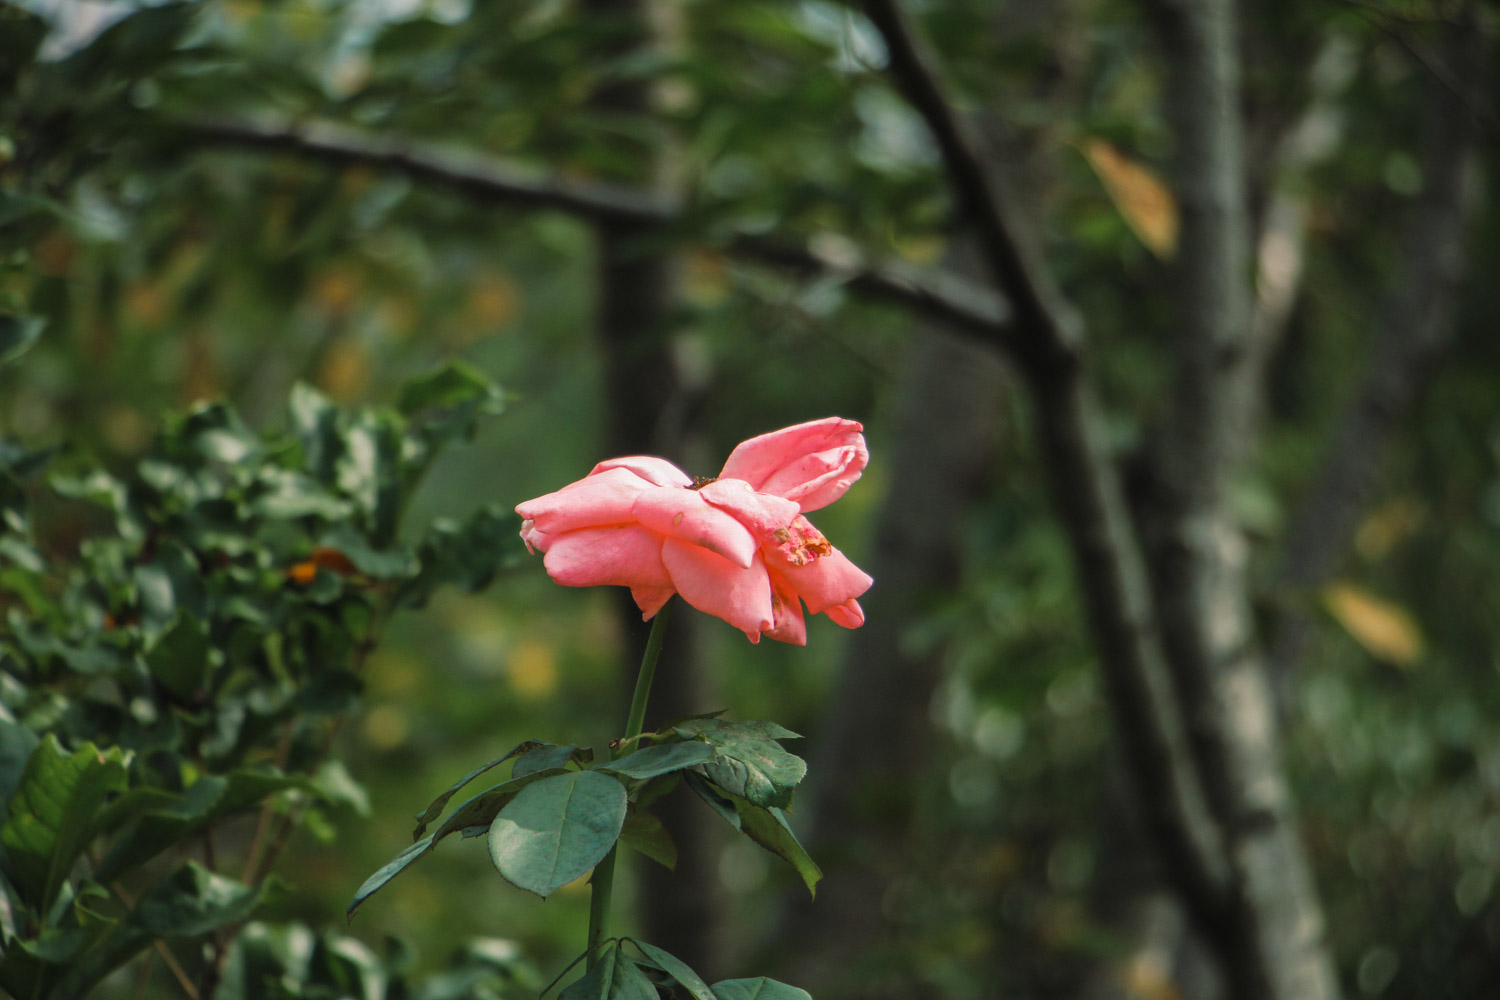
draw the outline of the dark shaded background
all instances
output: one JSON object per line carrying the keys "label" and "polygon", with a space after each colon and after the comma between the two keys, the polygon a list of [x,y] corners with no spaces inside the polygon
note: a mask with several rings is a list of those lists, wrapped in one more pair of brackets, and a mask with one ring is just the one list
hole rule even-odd
{"label": "dark shaded background", "polygon": [[[706,476],[742,437],[832,413],[865,422],[873,459],[865,478],[817,524],[877,580],[860,633],[815,620],[806,650],[760,644],[695,613],[676,620],[653,718],[724,707],[801,731],[812,772],[795,820],[828,877],[810,906],[788,870],[689,811],[671,818],[684,854],[675,877],[634,867],[629,920],[715,978],[767,972],[833,997],[1490,997],[1500,976],[1500,383],[1496,320],[1493,60],[1500,22],[1488,4],[1408,0],[1238,4],[1038,0],[884,5],[704,1],[38,3],[0,5],[0,306],[47,323],[36,348],[0,376],[0,431],[32,445],[64,441],[117,469],[144,451],[164,411],[224,397],[258,426],[276,422],[297,379],[341,402],[387,401],[402,378],[451,356],[470,360],[510,393],[509,410],[432,473],[411,522],[546,493],[618,453],[657,453]],[[406,842],[411,814],[456,776],[525,737],[599,744],[618,728],[625,671],[645,629],[611,593],[562,590],[521,560],[481,596],[447,594],[399,620],[370,662],[363,713],[343,731],[343,754],[371,803],[303,836],[280,869],[290,888],[263,916],[335,924],[358,883]],[[386,934],[410,939],[427,968],[469,936],[513,938],[541,969],[560,969],[580,948],[587,891],[579,885],[542,904],[503,885],[477,844],[449,843],[361,912],[351,932],[379,951]]]}

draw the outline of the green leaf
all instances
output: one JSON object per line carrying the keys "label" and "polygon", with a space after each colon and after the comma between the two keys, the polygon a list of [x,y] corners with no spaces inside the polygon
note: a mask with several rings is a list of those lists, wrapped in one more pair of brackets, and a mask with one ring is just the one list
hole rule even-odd
{"label": "green leaf", "polygon": [[5,367],[19,358],[34,346],[46,324],[44,319],[32,316],[20,316],[9,313],[0,313],[0,367]]}
{"label": "green leaf", "polygon": [[[456,832],[469,836],[484,832],[492,823],[503,807],[514,799],[522,789],[533,783],[552,776],[570,773],[557,769],[537,772],[496,785],[462,803],[434,833],[416,842],[380,868],[360,886],[345,913],[350,916],[367,899],[407,867],[430,851],[443,839]],[[478,769],[445,794],[443,801],[471,778],[513,755],[512,753]],[[418,827],[419,832],[427,827],[424,820]],[[520,747],[535,745],[527,742]]]}
{"label": "green leaf", "polygon": [[440,815],[453,796],[471,781],[502,763],[538,745],[537,741],[525,741],[518,744],[505,754],[467,773],[436,798],[418,818],[418,824],[413,834],[414,840],[422,836],[428,825]]}
{"label": "green leaf", "polygon": [[438,834],[433,834],[419,840],[407,848],[372,874],[358,889],[346,910],[346,916],[351,918],[358,907],[367,899],[407,867],[430,851],[435,844]]}
{"label": "green leaf", "polygon": [[191,699],[202,687],[208,670],[211,647],[208,636],[207,624],[202,618],[177,615],[173,623],[146,655],[146,664],[152,675],[171,693],[184,701]]}
{"label": "green leaf", "polygon": [[786,807],[790,805],[794,789],[806,774],[806,764],[802,759],[784,750],[775,740],[796,737],[795,733],[769,722],[727,722],[717,719],[687,721],[674,730],[688,740],[697,736],[707,741],[718,750],[713,760],[706,765],[707,776],[722,788],[762,806]]}
{"label": "green leaf", "polygon": [[286,775],[273,771],[239,770],[224,776],[206,774],[182,792],[174,795],[154,789],[136,789],[126,793],[99,814],[95,824],[96,831],[124,827],[94,872],[95,878],[106,883],[204,829],[212,823],[261,803],[267,796],[296,787],[311,792],[313,786],[303,777]]}
{"label": "green leaf", "polygon": [[548,769],[524,775],[499,784],[471,798],[458,807],[438,829],[438,840],[454,832],[462,832],[469,836],[477,835],[468,831],[476,827],[488,828],[500,811],[526,787],[542,779],[568,773],[561,769]]}
{"label": "green leaf", "polygon": [[26,764],[39,742],[38,737],[28,728],[12,721],[0,719],[0,810],[8,803],[20,785]]}
{"label": "green leaf", "polygon": [[646,779],[708,762],[715,757],[715,749],[707,743],[694,740],[646,747],[612,761],[601,764],[595,769],[623,775],[635,779]]}
{"label": "green leaf", "polygon": [[811,995],[804,990],[767,978],[724,980],[713,985],[712,989],[718,1000],[812,1000]]}
{"label": "green leaf", "polygon": [[544,898],[560,887],[584,875],[606,855],[620,834],[627,808],[627,796],[623,783],[594,770],[555,775],[527,786],[499,813],[490,827],[488,843],[493,863],[507,880]]}
{"label": "green leaf", "polygon": [[372,578],[381,580],[404,579],[414,575],[420,566],[414,553],[402,546],[380,551],[373,547],[368,539],[347,524],[340,524],[323,535],[318,543],[320,547],[336,549],[346,557],[360,573]]}
{"label": "green leaf", "polygon": [[705,982],[685,963],[661,949],[646,942],[630,939],[649,960],[680,985],[696,1000],[716,1000],[715,995]]}
{"label": "green leaf", "polygon": [[614,943],[599,955],[593,967],[580,978],[558,994],[558,1000],[657,1000],[658,992],[637,964]]}
{"label": "green leaf", "polygon": [[512,771],[513,778],[518,778],[544,770],[563,768],[574,759],[580,748],[574,745],[565,745],[543,744],[528,751],[517,760]]}
{"label": "green leaf", "polygon": [[403,589],[398,601],[407,606],[421,608],[440,585],[453,584],[473,593],[487,586],[510,553],[519,553],[522,547],[516,528],[516,514],[498,503],[478,510],[460,526],[447,518],[434,521],[420,542],[417,553],[422,569]]}
{"label": "green leaf", "polygon": [[104,753],[88,742],[69,755],[54,736],[50,734],[33,751],[22,774],[21,781],[9,805],[8,817],[0,833],[11,863],[11,878],[28,903],[38,912],[46,909],[91,836],[91,823],[109,795],[125,788],[127,755],[116,747]]}
{"label": "green leaf", "polygon": [[412,380],[403,387],[398,404],[400,411],[410,419],[410,444],[407,453],[411,474],[420,474],[439,450],[455,441],[472,439],[480,416],[496,414],[503,408],[503,397],[499,389],[478,369],[462,361],[453,361],[436,371]]}
{"label": "green leaf", "polygon": [[123,965],[151,944],[154,935],[129,925],[127,921],[112,921],[108,929],[98,936],[89,949],[75,960],[68,963],[66,972],[52,987],[50,994],[58,998],[81,998],[89,996],[93,987],[113,971]]}
{"label": "green leaf", "polygon": [[661,820],[654,814],[631,803],[621,831],[620,842],[670,869],[675,870],[678,858],[676,846]]}
{"label": "green leaf", "polygon": [[131,925],[157,936],[196,936],[209,933],[221,927],[247,919],[259,902],[264,887],[251,887],[219,875],[194,862],[189,863],[155,885],[138,903],[130,918]]}
{"label": "green leaf", "polygon": [[689,788],[737,831],[742,831],[742,823],[733,803],[721,792],[699,774],[689,771],[682,774]]}
{"label": "green leaf", "polygon": [[790,828],[782,810],[774,807],[762,807],[724,789],[727,798],[732,804],[740,820],[739,829],[759,845],[782,858],[792,865],[812,895],[816,895],[815,886],[822,877],[821,870],[806,852]]}
{"label": "green leaf", "polygon": [[0,955],[17,935],[19,925],[17,919],[20,904],[8,880],[0,872]]}
{"label": "green leaf", "polygon": [[503,406],[503,397],[498,387],[476,367],[460,360],[454,360],[431,372],[411,379],[402,386],[398,399],[398,409],[408,417],[427,409],[459,407],[469,405],[480,407],[487,413],[498,413]]}

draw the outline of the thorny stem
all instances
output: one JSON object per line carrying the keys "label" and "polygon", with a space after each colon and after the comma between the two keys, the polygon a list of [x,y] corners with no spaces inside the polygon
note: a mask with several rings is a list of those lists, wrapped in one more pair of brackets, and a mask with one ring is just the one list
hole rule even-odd
{"label": "thorny stem", "polygon": [[[663,606],[654,619],[640,666],[621,744],[626,743],[642,733],[647,704],[668,621],[676,601],[673,597]],[[612,847],[595,868],[590,882],[592,888],[587,945],[586,969],[592,969],[597,960],[597,949],[607,933],[616,863],[617,847]]]}

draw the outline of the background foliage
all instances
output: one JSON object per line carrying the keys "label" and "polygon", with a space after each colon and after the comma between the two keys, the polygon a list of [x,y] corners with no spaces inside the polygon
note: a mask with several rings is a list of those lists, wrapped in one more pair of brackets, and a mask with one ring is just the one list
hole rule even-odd
{"label": "background foliage", "polygon": [[[852,9],[823,2],[676,5],[667,47],[621,51],[633,26],[581,4],[204,0],[163,4],[43,2],[0,5],[0,609],[0,796],[10,801],[0,897],[1,986],[18,996],[74,995],[129,958],[98,995],[205,996],[344,996],[380,981],[387,997],[525,996],[577,953],[585,894],[567,885],[546,903],[504,891],[478,844],[448,842],[343,928],[342,912],[364,877],[409,841],[410,815],[455,778],[525,738],[601,745],[619,714],[620,629],[606,594],[560,591],[518,553],[511,507],[583,474],[603,453],[608,414],[595,320],[594,230],[572,212],[489,200],[399,171],[226,142],[213,123],[325,121],[489,155],[549,176],[645,183],[664,168],[684,195],[668,225],[639,237],[640,252],[676,247],[681,287],[665,339],[695,390],[686,414],[707,469],[751,433],[834,412],[865,421],[875,459],[864,482],[818,523],[858,563],[890,483],[881,459],[897,435],[895,395],[920,327],[909,312],[861,297],[845,272],[788,273],[745,261],[737,241],[765,236],[814,247],[827,259],[925,268],[960,254],[928,133],[887,82],[879,37]],[[1290,600],[1317,616],[1305,668],[1284,681],[1290,767],[1347,995],[1486,997],[1500,973],[1500,574],[1500,359],[1492,328],[1500,303],[1483,264],[1500,256],[1493,178],[1481,177],[1451,344],[1403,429],[1335,587],[1280,593],[1272,544],[1257,567],[1266,615]],[[902,643],[941,651],[944,672],[921,761],[917,820],[888,834],[904,846],[881,910],[901,944],[848,975],[950,997],[1075,996],[1094,964],[1123,950],[1106,916],[1125,867],[1108,717],[1025,407],[1007,393],[990,482],[962,523],[962,576],[902,614]],[[1391,2],[1246,5],[1247,101],[1252,140],[1309,116],[1323,150],[1294,179],[1307,211],[1306,274],[1269,373],[1266,441],[1236,499],[1256,541],[1278,541],[1351,397],[1401,251],[1399,222],[1422,187],[1420,93],[1443,73],[1431,39],[1453,5]],[[1043,242],[1095,330],[1112,443],[1125,467],[1149,440],[1172,358],[1161,330],[1176,217],[1157,170],[1170,148],[1152,42],[1133,4],[1082,2],[1060,36],[1036,35],[1019,3],[1002,31],[988,3],[913,3],[965,107],[1005,113],[1021,138],[1062,142],[1047,172]],[[818,741],[844,636],[814,626],[809,651],[746,645],[727,628],[704,635],[716,708],[778,721]],[[746,844],[720,844],[713,891],[723,899],[724,977],[798,944],[775,939],[778,894],[801,883]],[[632,80],[659,88],[652,115],[601,108],[598,90]],[[1135,996],[1172,997],[1173,984],[1145,975],[1124,985]]]}

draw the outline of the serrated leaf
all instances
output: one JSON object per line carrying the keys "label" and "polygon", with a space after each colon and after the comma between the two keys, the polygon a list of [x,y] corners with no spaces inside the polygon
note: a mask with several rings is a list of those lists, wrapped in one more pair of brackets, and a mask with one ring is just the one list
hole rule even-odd
{"label": "serrated leaf", "polygon": [[351,918],[358,907],[367,899],[384,886],[403,870],[431,850],[439,834],[433,834],[419,840],[408,847],[366,879],[356,892],[346,910],[346,916]]}
{"label": "serrated leaf", "polygon": [[712,761],[705,765],[707,776],[722,788],[748,799],[758,805],[784,807],[790,805],[794,789],[806,774],[806,764],[802,759],[784,750],[775,740],[798,736],[774,723],[758,721],[726,722],[716,718],[685,723],[674,730],[686,739],[696,736],[709,742],[717,751]]}
{"label": "serrated leaf", "polygon": [[453,796],[471,781],[518,754],[538,745],[536,741],[523,741],[501,756],[467,773],[444,792],[434,799],[424,812],[418,818],[418,823],[413,835],[414,840],[422,836],[429,824],[439,816]]}
{"label": "serrated leaf", "polygon": [[731,801],[705,778],[693,772],[683,772],[682,776],[690,789],[716,813],[738,831],[743,828],[739,815]]}
{"label": "serrated leaf", "polygon": [[682,961],[664,950],[646,942],[630,939],[649,960],[686,990],[696,1000],[716,1000],[712,991],[701,977]]}
{"label": "serrated leaf", "polygon": [[518,778],[544,770],[563,768],[573,760],[579,749],[576,745],[565,745],[543,744],[528,751],[519,758],[513,767],[512,776]]}
{"label": "serrated leaf", "polygon": [[497,814],[488,834],[489,849],[496,868],[511,883],[545,898],[557,889],[589,872],[605,855],[618,839],[627,809],[627,795],[622,782],[596,771],[570,771],[530,784]]}
{"label": "serrated leaf", "polygon": [[631,803],[626,815],[619,840],[624,845],[654,860],[670,870],[675,870],[678,858],[678,852],[674,842],[660,819],[654,814]]}
{"label": "serrated leaf", "polygon": [[721,981],[712,985],[712,989],[718,1000],[812,1000],[811,995],[806,991],[772,979],[762,977]]}
{"label": "serrated leaf", "polygon": [[559,1000],[658,1000],[658,992],[636,963],[614,943],[604,950],[585,974],[558,994]]}
{"label": "serrated leaf", "polygon": [[726,790],[721,789],[732,804],[741,821],[740,829],[759,845],[782,858],[792,865],[812,895],[816,895],[816,883],[822,879],[822,872],[802,846],[791,829],[782,810],[774,807],[762,807]]}
{"label": "serrated leaf", "polygon": [[0,833],[11,862],[11,874],[24,898],[37,910],[45,910],[90,838],[91,823],[108,796],[125,788],[127,754],[115,747],[104,753],[88,742],[69,755],[54,736],[50,734],[40,742],[30,756],[8,810],[8,817]]}
{"label": "serrated leaf", "polygon": [[615,760],[601,764],[596,769],[614,773],[640,780],[647,779],[708,762],[715,756],[715,749],[707,743],[692,740],[681,742],[644,747]]}
{"label": "serrated leaf", "polygon": [[[417,841],[379,869],[362,884],[346,910],[346,915],[351,916],[362,903],[407,867],[433,849],[438,842],[454,833],[459,833],[466,837],[484,834],[503,807],[528,785],[548,777],[569,772],[552,770],[537,772],[499,784],[471,798],[456,808],[434,833]],[[476,775],[506,759],[502,758],[470,774]],[[418,829],[425,829],[425,822]]]}
{"label": "serrated leaf", "polygon": [[781,857],[793,866],[814,897],[816,884],[822,877],[821,871],[806,852],[791,830],[781,810],[773,807],[762,807],[713,785],[697,774],[685,772],[685,777],[690,788],[733,827],[767,850]]}

